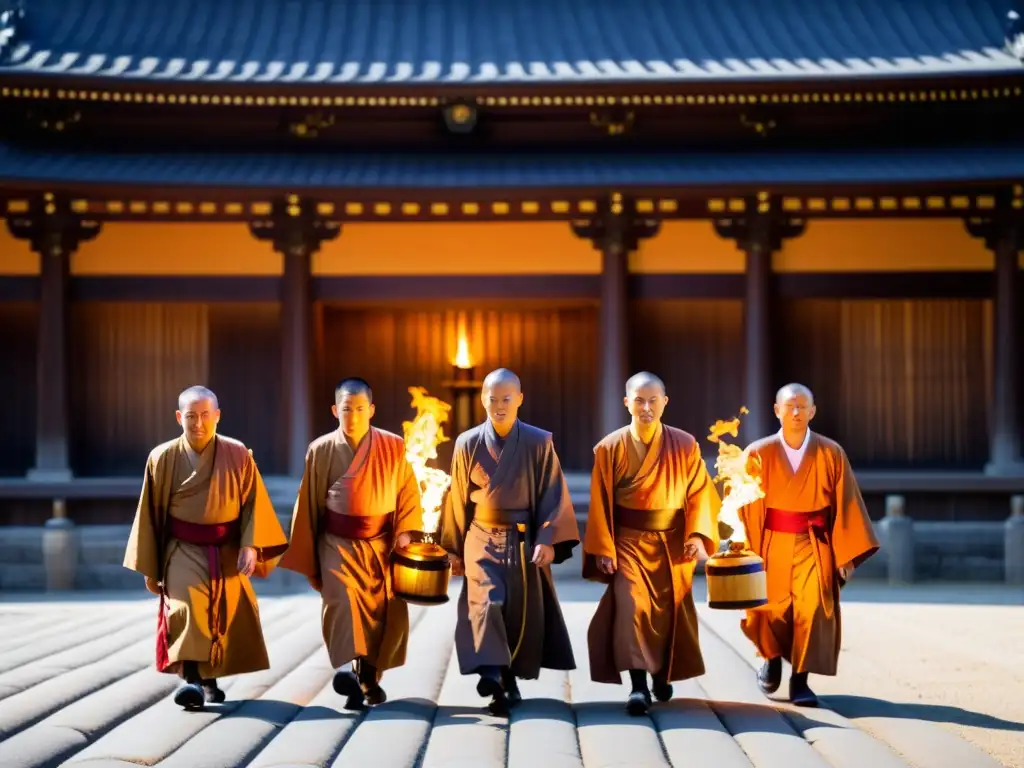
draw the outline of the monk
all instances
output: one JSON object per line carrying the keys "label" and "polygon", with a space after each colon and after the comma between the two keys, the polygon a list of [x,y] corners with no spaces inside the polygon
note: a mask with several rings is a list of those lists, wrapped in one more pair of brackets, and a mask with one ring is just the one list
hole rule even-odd
{"label": "monk", "polygon": [[758,684],[766,694],[774,693],[781,684],[783,658],[791,664],[789,699],[797,706],[816,706],[818,700],[808,684],[808,673],[835,676],[841,640],[840,589],[856,568],[874,554],[880,547],[845,451],[835,442],[808,429],[816,412],[813,394],[806,386],[794,383],[779,389],[773,409],[782,426],[779,433],[752,443],[747,449],[749,462],[760,465],[764,498],[739,510],[750,548],[765,560],[769,605],[748,612],[740,625],[765,660],[757,675]]}
{"label": "monk", "polygon": [[269,662],[250,576],[267,577],[287,548],[287,541],[251,452],[240,442],[216,433],[221,414],[216,394],[203,386],[192,386],[179,394],[176,418],[183,435],[153,449],[148,458],[141,493],[123,563],[125,567],[144,575],[147,589],[160,597],[157,637],[156,664],[158,671],[180,675],[185,682],[174,695],[175,703],[189,711],[226,700],[216,678],[268,669]]}
{"label": "monk", "polygon": [[489,420],[457,437],[452,461],[451,486],[444,505],[440,527],[440,543],[449,553],[455,574],[466,573],[457,608],[456,649],[462,675],[478,674],[477,694],[490,699],[489,708],[493,715],[504,715],[521,700],[517,679],[537,679],[541,668],[574,670],[574,657],[549,565],[567,560],[580,539],[569,491],[550,434],[520,421],[517,416],[524,398],[519,377],[503,367],[485,376],[480,399]]}
{"label": "monk", "polygon": [[595,446],[589,512],[584,541],[583,577],[608,584],[589,627],[588,642],[592,680],[620,685],[623,671],[629,671],[631,690],[626,703],[627,712],[636,717],[647,713],[652,703],[651,687],[657,701],[666,702],[674,695],[671,682],[699,676],[706,672],[698,640],[698,620],[691,590],[696,563],[718,550],[720,496],[702,458],[697,440],[690,434],[661,422],[668,399],[663,381],[652,373],[641,371],[626,381],[624,403],[631,418],[630,424],[607,435]]}
{"label": "monk", "polygon": [[422,513],[419,484],[407,458],[403,437],[370,425],[375,411],[371,386],[362,378],[347,378],[337,385],[332,413],[339,423],[339,428],[314,440],[308,447],[303,475],[293,510],[289,548],[280,566],[304,575],[322,598],[322,632],[332,666],[336,671],[332,682],[336,693],[346,697],[345,708],[355,710],[383,703],[387,697],[380,684],[384,670],[404,665],[410,628],[407,603],[393,596],[389,560],[394,545],[405,546],[411,541],[411,532],[422,529]]}

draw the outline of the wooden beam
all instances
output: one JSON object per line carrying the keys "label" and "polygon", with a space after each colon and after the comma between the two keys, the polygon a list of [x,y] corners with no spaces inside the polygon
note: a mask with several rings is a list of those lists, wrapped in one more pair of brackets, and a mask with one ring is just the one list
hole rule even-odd
{"label": "wooden beam", "polygon": [[[322,219],[333,222],[576,221],[593,217],[609,191],[604,185],[586,188],[430,189],[320,189],[308,202]],[[993,216],[1009,204],[1015,186],[1010,183],[865,184],[774,185],[772,194],[777,203],[775,210],[788,217],[805,219],[956,218]],[[253,222],[268,217],[275,201],[292,190],[271,188],[167,187],[67,184],[62,189],[76,215],[96,221]],[[730,187],[625,187],[621,188],[631,215],[647,220],[703,220],[741,217],[749,213],[749,201],[762,192],[760,185],[734,185]],[[25,182],[6,186],[0,191],[0,212],[12,216],[35,215],[44,193],[50,193],[51,183]]]}

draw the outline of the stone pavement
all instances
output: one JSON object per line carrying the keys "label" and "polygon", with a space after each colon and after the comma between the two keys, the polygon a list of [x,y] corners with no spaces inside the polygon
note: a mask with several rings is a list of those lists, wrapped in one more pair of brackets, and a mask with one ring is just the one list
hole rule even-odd
{"label": "stone pavement", "polygon": [[184,713],[169,700],[177,679],[152,670],[155,601],[143,592],[60,596],[7,595],[0,600],[0,765],[5,768],[66,765],[81,768],[152,765],[170,768],[307,766],[465,768],[599,768],[656,766],[894,768],[951,768],[1024,767],[1024,595],[997,587],[918,587],[896,590],[873,584],[853,584],[844,595],[844,648],[839,678],[811,678],[826,707],[802,711],[764,697],[754,683],[755,657],[738,629],[739,614],[705,609],[702,580],[696,587],[702,617],[701,638],[708,674],[676,686],[676,700],[653,708],[650,718],[630,719],[621,709],[625,689],[591,683],[587,670],[585,635],[600,590],[594,585],[560,577],[558,586],[580,666],[569,674],[549,672],[521,686],[526,699],[508,722],[485,714],[471,678],[459,676],[453,656],[454,605],[414,610],[408,665],[384,676],[390,701],[362,716],[344,711],[330,684],[331,675],[319,630],[319,602],[309,594],[263,596],[260,605],[273,668],[222,682],[230,701],[200,713]]}

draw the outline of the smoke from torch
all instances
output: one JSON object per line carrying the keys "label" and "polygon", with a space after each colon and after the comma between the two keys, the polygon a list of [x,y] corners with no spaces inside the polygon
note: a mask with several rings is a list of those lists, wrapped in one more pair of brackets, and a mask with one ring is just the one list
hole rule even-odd
{"label": "smoke from torch", "polygon": [[[746,531],[738,513],[741,508],[764,497],[764,492],[761,486],[761,464],[758,456],[751,456],[737,445],[725,442],[722,438],[727,435],[738,437],[740,418],[736,417],[728,421],[718,420],[709,428],[710,432],[707,438],[710,442],[718,443],[718,453],[715,463],[716,475],[713,482],[722,486],[723,499],[718,519],[733,529],[730,541],[736,544],[746,543]],[[740,408],[740,414],[750,413],[745,406]]]}
{"label": "smoke from torch", "polygon": [[450,439],[444,435],[442,424],[447,421],[451,406],[437,398],[429,395],[424,387],[410,387],[408,390],[412,397],[411,405],[417,412],[415,418],[402,424],[407,458],[419,483],[423,512],[422,531],[427,534],[435,533],[439,525],[442,501],[451,481],[450,476],[442,470],[427,466],[427,462],[437,458],[437,445]]}

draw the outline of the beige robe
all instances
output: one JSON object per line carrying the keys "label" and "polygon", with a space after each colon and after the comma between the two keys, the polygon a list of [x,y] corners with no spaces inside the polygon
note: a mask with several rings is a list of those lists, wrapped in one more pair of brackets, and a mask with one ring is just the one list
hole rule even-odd
{"label": "beige robe", "polygon": [[[157,666],[163,671],[180,674],[183,661],[198,661],[200,677],[215,678],[267,669],[269,661],[260,623],[257,600],[249,579],[237,572],[237,560],[240,547],[256,547],[258,558],[256,576],[265,577],[273,569],[288,545],[253,456],[240,441],[217,435],[201,455],[194,453],[183,436],[155,448],[147,461],[142,490],[123,565],[162,584],[161,609],[158,617]],[[171,518],[192,524],[211,525],[240,521],[240,539],[217,547],[222,578],[211,578],[206,547],[182,541],[170,535]]]}
{"label": "beige robe", "polygon": [[[700,536],[709,555],[717,551],[720,496],[709,474],[695,438],[687,432],[660,424],[648,448],[633,437],[628,426],[611,433],[596,445],[591,484],[591,500],[584,540],[583,577],[609,584],[590,624],[588,636],[592,680],[619,684],[623,670],[638,669],[665,676],[667,682],[701,676],[705,670],[698,639],[698,620],[691,590],[696,561],[682,562],[682,549],[689,536]],[[685,521],[671,531],[651,532],[627,528],[616,522],[615,506],[633,510],[682,510]],[[598,571],[596,557],[611,557],[618,567],[613,577]]]}
{"label": "beige robe", "polygon": [[[452,462],[452,483],[444,504],[440,530],[440,545],[465,561],[465,577],[457,608],[456,649],[461,673],[470,675],[482,667],[507,667],[520,679],[537,679],[541,668],[564,670],[575,669],[575,660],[549,566],[539,568],[531,562],[536,544],[553,546],[555,563],[568,559],[579,540],[578,526],[567,485],[549,432],[518,421],[502,441],[488,421],[458,436]],[[519,511],[524,517],[524,531],[490,525],[476,519],[478,509],[506,512]]]}
{"label": "beige robe", "polygon": [[[760,460],[764,498],[739,511],[746,530],[748,547],[765,559],[769,605],[748,612],[740,625],[764,658],[782,657],[791,663],[794,671],[835,676],[841,640],[840,587],[839,567],[851,563],[859,566],[879,549],[877,538],[845,452],[836,442],[812,432],[799,468],[794,473],[778,434],[755,442],[748,449],[752,461]],[[807,533],[793,533],[765,530],[765,517],[768,507],[802,514],[828,508],[826,530],[823,536]]]}
{"label": "beige robe", "polygon": [[[409,629],[408,604],[392,595],[389,557],[399,534],[422,530],[422,511],[419,484],[406,456],[404,439],[395,434],[372,427],[354,452],[339,429],[316,439],[308,448],[304,472],[293,511],[289,549],[280,565],[322,584],[322,629],[331,664],[336,668],[363,657],[379,671],[401,666],[405,661]],[[360,516],[391,516],[392,533],[366,540],[341,538],[325,530],[325,514]]]}

